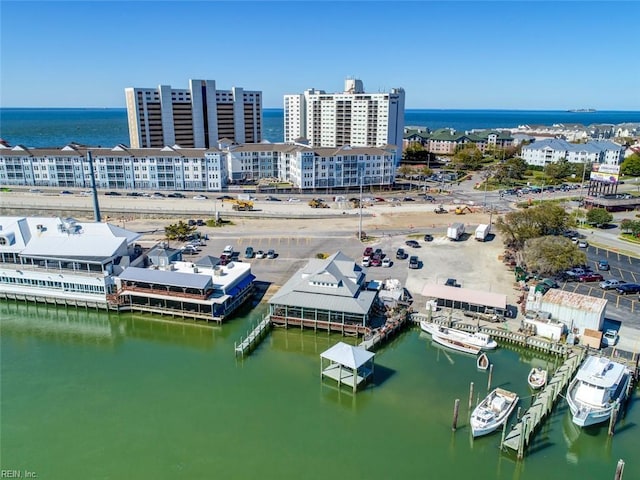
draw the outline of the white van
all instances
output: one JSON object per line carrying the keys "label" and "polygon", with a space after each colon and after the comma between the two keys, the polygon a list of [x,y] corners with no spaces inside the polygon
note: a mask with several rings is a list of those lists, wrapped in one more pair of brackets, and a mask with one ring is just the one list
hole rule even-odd
{"label": "white van", "polygon": [[230,245],[226,245],[223,251],[224,254],[232,255],[234,251],[232,246]]}

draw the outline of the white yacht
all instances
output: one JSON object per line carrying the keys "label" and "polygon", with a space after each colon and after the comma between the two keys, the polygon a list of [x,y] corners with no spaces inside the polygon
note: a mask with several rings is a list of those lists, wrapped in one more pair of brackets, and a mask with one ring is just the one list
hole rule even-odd
{"label": "white yacht", "polygon": [[452,343],[459,344],[470,347],[472,351],[466,352],[476,354],[481,350],[491,350],[497,348],[497,342],[491,338],[488,334],[480,332],[470,333],[464,331],[446,327],[435,323],[420,321],[421,329],[427,333],[432,335],[434,341],[445,339],[448,343],[448,345],[453,347]]}
{"label": "white yacht", "polygon": [[583,427],[608,421],[616,404],[622,402],[626,397],[631,377],[631,372],[626,366],[603,357],[593,356],[588,356],[569,385],[567,399],[572,415],[573,422],[577,425]]}

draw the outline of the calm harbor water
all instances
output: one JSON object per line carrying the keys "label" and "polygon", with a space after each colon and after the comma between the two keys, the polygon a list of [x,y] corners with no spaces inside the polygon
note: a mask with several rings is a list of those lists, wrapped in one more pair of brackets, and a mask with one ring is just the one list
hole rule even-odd
{"label": "calm harbor water", "polygon": [[[560,403],[522,462],[498,450],[500,433],[472,440],[468,423],[469,382],[475,382],[475,392],[486,392],[488,373],[476,370],[475,358],[442,350],[416,329],[407,330],[377,353],[375,383],[356,395],[319,380],[319,353],[340,340],[339,336],[295,330],[274,330],[245,361],[235,359],[232,345],[265,311],[260,305],[219,328],[158,321],[149,316],[123,315],[0,302],[1,392],[1,468],[35,471],[39,478],[161,479],[166,478],[375,478],[574,479],[612,479],[619,457],[627,461],[624,479],[640,478],[640,463],[635,458],[640,410],[633,403],[612,440],[606,435],[606,427],[582,431],[572,425],[565,403]],[[505,347],[489,355],[495,366],[493,384],[518,392],[522,398],[520,406],[529,406],[530,396],[525,377],[532,365],[555,367],[555,359]],[[455,398],[462,400],[459,427],[455,433],[450,429]]]}
{"label": "calm harbor water", "polygon": [[[22,145],[30,147],[59,147],[74,142],[91,146],[113,147],[118,144],[129,145],[129,140],[126,110],[114,108],[93,109],[73,108],[0,108],[0,137],[12,145]],[[551,125],[559,123],[588,125],[605,123],[616,124],[627,122],[640,122],[640,112],[628,111],[600,111],[589,113],[558,111],[512,110],[458,110],[410,109],[405,111],[405,124],[409,126],[425,126],[431,129],[444,128],[454,128],[462,131],[478,128],[516,127],[520,125]],[[273,142],[283,142],[283,109],[263,109],[263,135],[266,140]]]}

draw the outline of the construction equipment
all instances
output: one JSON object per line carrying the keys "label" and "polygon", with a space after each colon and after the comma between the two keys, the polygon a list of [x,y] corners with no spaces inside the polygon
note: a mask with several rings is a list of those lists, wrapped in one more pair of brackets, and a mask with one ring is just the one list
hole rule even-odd
{"label": "construction equipment", "polygon": [[437,214],[441,214],[448,213],[448,210],[442,207],[444,206],[442,204],[435,208],[434,211]]}
{"label": "construction equipment", "polygon": [[455,210],[455,214],[458,215],[466,214],[465,213],[467,210],[469,213],[473,213],[472,209],[468,206],[463,206],[465,207],[459,206],[457,206]]}
{"label": "construction equipment", "polygon": [[321,199],[313,199],[308,202],[309,206],[313,208],[331,208]]}
{"label": "construction equipment", "polygon": [[240,211],[249,211],[253,210],[253,202],[249,201],[241,200],[230,200],[229,202],[234,204],[232,206],[233,210]]}

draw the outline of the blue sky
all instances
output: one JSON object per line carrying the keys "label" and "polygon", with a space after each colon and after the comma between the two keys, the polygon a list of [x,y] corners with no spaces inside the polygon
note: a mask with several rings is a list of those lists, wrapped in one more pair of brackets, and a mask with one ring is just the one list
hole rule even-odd
{"label": "blue sky", "polygon": [[446,1],[371,2],[181,1],[104,2],[82,1],[0,1],[0,107],[124,107],[124,87],[149,87],[166,84],[187,89],[189,78],[214,79],[221,90],[236,86],[263,92],[264,108],[282,108],[282,95],[313,87],[332,92],[341,91],[346,76],[361,78],[368,92],[386,91],[396,86],[406,89],[406,108],[471,109],[544,109],[595,108],[601,110],[640,110],[640,41],[637,24],[640,14],[640,2]]}

